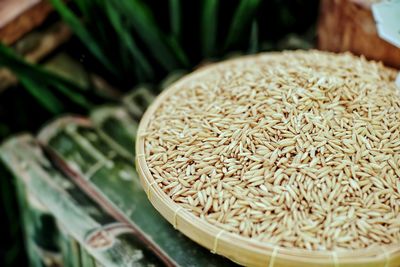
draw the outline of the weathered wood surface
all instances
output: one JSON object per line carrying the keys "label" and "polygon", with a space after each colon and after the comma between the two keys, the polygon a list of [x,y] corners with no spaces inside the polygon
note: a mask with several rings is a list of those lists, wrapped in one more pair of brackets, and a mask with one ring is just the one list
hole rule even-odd
{"label": "weathered wood surface", "polygon": [[0,41],[6,44],[12,44],[24,35],[42,23],[47,17],[53,9],[50,3],[45,0],[0,0]]}
{"label": "weathered wood surface", "polygon": [[[159,258],[140,240],[136,236],[131,226],[120,222],[116,220],[106,212],[95,202],[86,195],[74,182],[54,168],[53,164],[46,158],[40,145],[32,136],[24,135],[9,140],[1,148],[0,155],[12,172],[23,185],[23,187],[48,209],[48,210],[67,233],[52,231],[54,224],[47,224],[45,229],[28,232],[35,235],[35,245],[39,244],[50,252],[52,248],[56,252],[61,250],[63,257],[62,266],[80,267],[82,259],[79,252],[80,248],[78,243],[103,266],[158,266],[163,265]],[[45,258],[33,257],[32,266],[52,266],[43,264]],[[41,225],[33,223],[32,218],[24,216],[26,227],[34,229],[31,225]],[[57,234],[62,238],[52,238]],[[37,250],[33,248],[33,255]],[[59,244],[56,240],[62,240]],[[89,258],[84,260],[91,261]],[[67,236],[72,236],[72,239]]]}
{"label": "weathered wood surface", "polygon": [[[48,55],[61,45],[67,41],[71,36],[71,31],[63,22],[58,22],[53,25],[43,30],[39,31],[35,31],[30,33],[24,37],[14,44],[14,46],[17,52],[25,57],[26,60],[32,63],[36,63]],[[17,84],[17,78],[9,70],[4,68],[0,68],[0,92],[13,85]]]}
{"label": "weathered wood surface", "polygon": [[39,0],[2,0],[0,3],[0,28],[10,23],[17,17],[30,8],[31,8],[36,5],[41,1]]}
{"label": "weathered wood surface", "polygon": [[318,24],[318,49],[336,52],[340,52],[349,51],[358,55],[364,55],[366,58],[381,61],[390,67],[400,68],[400,49],[382,39],[378,35],[374,19],[371,10],[371,3],[374,1],[366,0],[322,0],[320,6],[320,14]]}

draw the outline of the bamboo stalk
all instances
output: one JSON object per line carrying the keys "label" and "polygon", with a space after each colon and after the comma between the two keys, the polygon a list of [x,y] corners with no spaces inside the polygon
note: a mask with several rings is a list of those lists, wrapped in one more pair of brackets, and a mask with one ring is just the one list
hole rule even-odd
{"label": "bamboo stalk", "polygon": [[28,229],[29,227],[29,234],[25,237],[31,240],[30,241],[33,251],[33,257],[39,257],[41,260],[41,266],[46,266],[51,267],[58,266],[62,266],[61,259],[61,254],[59,242],[59,231],[54,217],[45,206],[44,207],[30,191],[26,191],[28,211],[30,219],[24,223]]}
{"label": "bamboo stalk", "polygon": [[[39,205],[32,204],[38,202],[26,189],[24,184],[20,180],[16,179],[17,195],[20,208],[24,233],[24,238],[25,248],[28,254],[28,261],[30,266],[38,267],[53,266],[62,266],[57,252],[53,251],[53,257],[48,257],[46,258],[43,252],[47,249],[42,249],[36,241],[37,237],[39,237],[44,234],[40,229],[32,218],[33,217],[39,217],[42,215],[51,216],[47,210],[42,206],[39,208],[36,207]],[[51,227],[46,235],[54,236],[54,232],[51,232]]]}
{"label": "bamboo stalk", "polygon": [[[43,144],[48,145],[67,164],[61,168],[68,172],[72,168],[75,172],[75,180],[86,181],[85,186],[88,194],[96,198],[98,203],[102,203],[106,206],[111,205],[123,218],[136,227],[154,242],[170,258],[179,265],[186,266],[231,266],[232,262],[211,253],[202,247],[196,244],[177,231],[154,210],[150,204],[145,193],[142,188],[133,165],[133,157],[129,160],[116,152],[103,139],[95,137],[96,133],[89,121],[81,118],[67,117],[58,120],[49,125],[39,134],[39,138]],[[129,127],[124,119],[121,123],[125,128]],[[88,166],[97,166],[94,171]],[[114,113],[107,116],[115,117]],[[84,154],[85,160],[81,159]]]}
{"label": "bamboo stalk", "polygon": [[125,107],[129,112],[135,119],[140,119],[147,107],[152,103],[155,98],[155,95],[150,92],[152,90],[148,87],[146,86],[142,86],[137,88],[136,88],[130,93],[123,98],[123,103]]}
{"label": "bamboo stalk", "polygon": [[80,260],[81,256],[80,254],[81,252],[80,247],[78,242],[64,230],[61,239],[62,244],[63,264],[64,267],[83,267]]}
{"label": "bamboo stalk", "polygon": [[[78,186],[56,170],[50,161],[44,156],[40,146],[32,136],[24,135],[9,140],[3,144],[0,150],[0,155],[20,183],[24,185],[40,202],[44,204],[73,239],[67,237],[64,241],[72,244],[76,241],[102,265],[107,266],[130,266],[134,264],[138,266],[160,265],[161,263],[151,250],[147,249],[132,233],[132,227],[120,223],[103,211],[99,205],[85,195]],[[79,250],[73,244],[68,253],[73,254],[79,254]],[[71,266],[75,266],[80,260],[72,260]],[[140,254],[144,257],[131,257]],[[67,250],[64,246],[63,252]],[[42,266],[36,264],[32,266]]]}
{"label": "bamboo stalk", "polygon": [[134,157],[134,142],[137,130],[138,124],[137,122],[131,119],[127,111],[120,107],[114,106],[106,106],[95,109],[91,114],[90,117],[100,136],[109,146],[123,157],[130,160]]}
{"label": "bamboo stalk", "polygon": [[96,265],[96,261],[81,245],[80,247],[81,265],[84,267],[95,267]]}
{"label": "bamboo stalk", "polygon": [[62,266],[60,251],[58,240],[59,231],[55,225],[55,219],[47,208],[42,205],[32,193],[28,190],[23,182],[19,179],[15,179],[17,191],[17,198],[21,213],[22,222],[21,223],[23,227],[25,248],[28,254],[28,258],[30,266]]}

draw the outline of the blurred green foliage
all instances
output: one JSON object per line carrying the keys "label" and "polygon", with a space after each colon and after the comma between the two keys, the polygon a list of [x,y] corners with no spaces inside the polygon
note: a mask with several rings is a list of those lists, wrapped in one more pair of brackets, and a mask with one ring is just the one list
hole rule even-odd
{"label": "blurred green foliage", "polygon": [[[87,68],[103,77],[121,91],[127,91],[136,84],[146,82],[156,83],[172,71],[179,69],[190,70],[203,61],[219,59],[233,51],[241,53],[254,53],[259,51],[283,49],[281,40],[289,33],[301,35],[306,42],[295,42],[295,47],[307,48],[312,41],[313,36],[307,33],[311,32],[315,21],[318,5],[318,0],[271,0],[267,1],[257,0],[241,0],[221,1],[215,0],[193,1],[174,0],[164,1],[146,0],[72,0],[68,6],[63,0],[50,0],[61,17],[71,28],[79,41],[73,42],[76,55]],[[39,66],[26,63],[8,48],[0,45],[0,66],[6,66],[16,73],[23,87],[44,107],[53,114],[58,114],[69,110],[69,106],[78,106],[84,111],[90,109],[93,103],[97,103],[96,94],[90,86],[85,87],[50,72]]]}

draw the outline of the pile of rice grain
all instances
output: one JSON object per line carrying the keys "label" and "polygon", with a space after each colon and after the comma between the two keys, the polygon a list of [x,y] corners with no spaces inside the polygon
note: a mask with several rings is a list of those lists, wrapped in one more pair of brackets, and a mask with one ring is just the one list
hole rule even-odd
{"label": "pile of rice grain", "polygon": [[376,245],[400,244],[400,94],[394,83],[396,72],[373,62],[347,54],[333,54],[315,51],[298,52],[268,53],[217,64],[201,70],[194,78],[186,79],[177,91],[158,107],[144,135],[145,141],[146,162],[158,185],[171,199],[187,210],[212,224],[232,233],[289,248],[293,247],[314,250],[360,249]]}

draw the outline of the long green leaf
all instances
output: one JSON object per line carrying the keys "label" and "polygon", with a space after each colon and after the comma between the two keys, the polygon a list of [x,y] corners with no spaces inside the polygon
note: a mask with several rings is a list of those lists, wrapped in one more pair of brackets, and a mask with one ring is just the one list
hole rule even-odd
{"label": "long green leaf", "polygon": [[115,30],[121,40],[127,47],[130,52],[145,76],[146,77],[139,77],[139,80],[146,80],[146,78],[151,78],[154,74],[152,69],[149,63],[146,58],[142,53],[137,46],[135,41],[132,35],[127,32],[123,24],[121,16],[117,13],[114,7],[111,2],[106,2],[106,11],[109,19]]}
{"label": "long green leaf", "polygon": [[217,16],[219,0],[204,0],[203,3],[202,13],[201,20],[201,34],[202,48],[203,56],[208,57],[212,56],[215,49],[216,42],[217,26]]}
{"label": "long green leaf", "polygon": [[51,0],[51,2],[55,8],[66,22],[71,27],[74,32],[87,47],[90,52],[102,63],[104,67],[114,74],[118,75],[118,73],[109,60],[103,53],[100,46],[98,44],[97,40],[94,39],[88,29],[84,27],[80,21],[73,12],[69,10],[62,0]]}
{"label": "long green leaf", "polygon": [[225,44],[225,48],[228,48],[237,42],[242,38],[245,31],[248,27],[258,7],[262,0],[241,0],[239,5],[236,10],[233,18]]}
{"label": "long green leaf", "polygon": [[179,61],[186,67],[188,67],[189,63],[189,61],[183,49],[180,44],[181,37],[182,31],[181,27],[182,23],[181,16],[181,1],[179,0],[170,0],[170,12],[171,34],[167,41],[168,41],[170,46],[174,52]]}
{"label": "long green leaf", "polygon": [[[96,101],[105,100],[88,88],[83,88],[73,81],[51,72],[40,66],[29,63],[15,53],[9,48],[1,44],[0,45],[0,66],[8,68],[17,76],[30,92],[33,96],[38,97],[39,102],[44,103],[44,99],[39,99],[41,93],[45,94],[45,99],[49,99],[51,98],[54,103],[60,103],[60,100],[55,100],[56,97],[51,90],[55,90],[66,96],[69,99],[76,104],[87,110],[93,107],[91,101]],[[49,106],[52,104],[46,102],[45,107],[54,113],[57,111]],[[33,90],[39,91],[34,93]]]}
{"label": "long green leaf", "polygon": [[171,49],[167,44],[165,35],[160,30],[158,25],[157,25],[151,12],[145,4],[137,0],[132,0],[128,1],[115,1],[115,3],[119,5],[121,12],[125,12],[127,22],[133,27],[155,58],[166,70],[170,71],[179,67],[180,65],[178,58],[171,50]]}
{"label": "long green leaf", "polygon": [[249,48],[248,52],[251,53],[256,53],[259,49],[259,38],[258,25],[256,21],[254,20],[251,27],[250,40],[249,44]]}
{"label": "long green leaf", "polygon": [[170,5],[169,4],[170,12],[170,18],[171,30],[172,36],[173,36],[178,40],[180,39],[181,35],[181,5],[180,0],[171,0],[169,1]]}
{"label": "long green leaf", "polygon": [[170,36],[167,40],[170,46],[173,50],[174,51],[176,56],[183,65],[184,67],[188,67],[189,63],[189,61],[176,38],[174,36]]}
{"label": "long green leaf", "polygon": [[57,86],[59,91],[70,98],[72,101],[78,104],[86,109],[91,109],[93,106],[93,104],[89,101],[82,95],[75,92],[71,91],[69,87],[68,87],[63,84],[58,84]]}
{"label": "long green leaf", "polygon": [[75,1],[76,4],[81,12],[84,16],[90,14],[91,14],[92,11],[97,1],[77,0],[79,1]]}
{"label": "long green leaf", "polygon": [[62,77],[54,74],[37,65],[26,62],[23,58],[18,55],[10,48],[1,43],[0,44],[0,67],[4,67],[8,68],[12,71],[18,76],[24,76],[36,79],[42,83],[64,83],[70,87],[75,90],[84,91],[84,89]]}
{"label": "long green leaf", "polygon": [[[82,25],[90,31],[92,38],[96,40],[99,47],[101,48],[102,52],[106,52],[110,51],[107,48],[110,43],[110,39],[109,22],[105,15],[106,10],[105,5],[108,1],[100,0],[74,0],[79,9],[81,13],[82,19],[81,17]],[[111,61],[113,61],[113,58],[107,58]]]}
{"label": "long green leaf", "polygon": [[78,86],[72,82],[58,75],[52,73],[39,66],[31,64],[25,61],[19,56],[14,53],[11,49],[0,43],[0,66],[7,67],[18,76],[22,83],[31,94],[47,109],[53,113],[58,114],[64,107],[51,90],[53,89],[58,91],[64,95],[73,102],[79,105],[85,109],[91,108],[92,104],[86,99],[90,97],[95,97],[95,95],[88,91]]}
{"label": "long green leaf", "polygon": [[21,82],[30,94],[49,111],[54,114],[59,114],[64,110],[64,106],[63,105],[53,93],[47,88],[46,88],[42,85],[40,85],[36,83],[27,77],[23,76],[20,76],[20,80]]}

